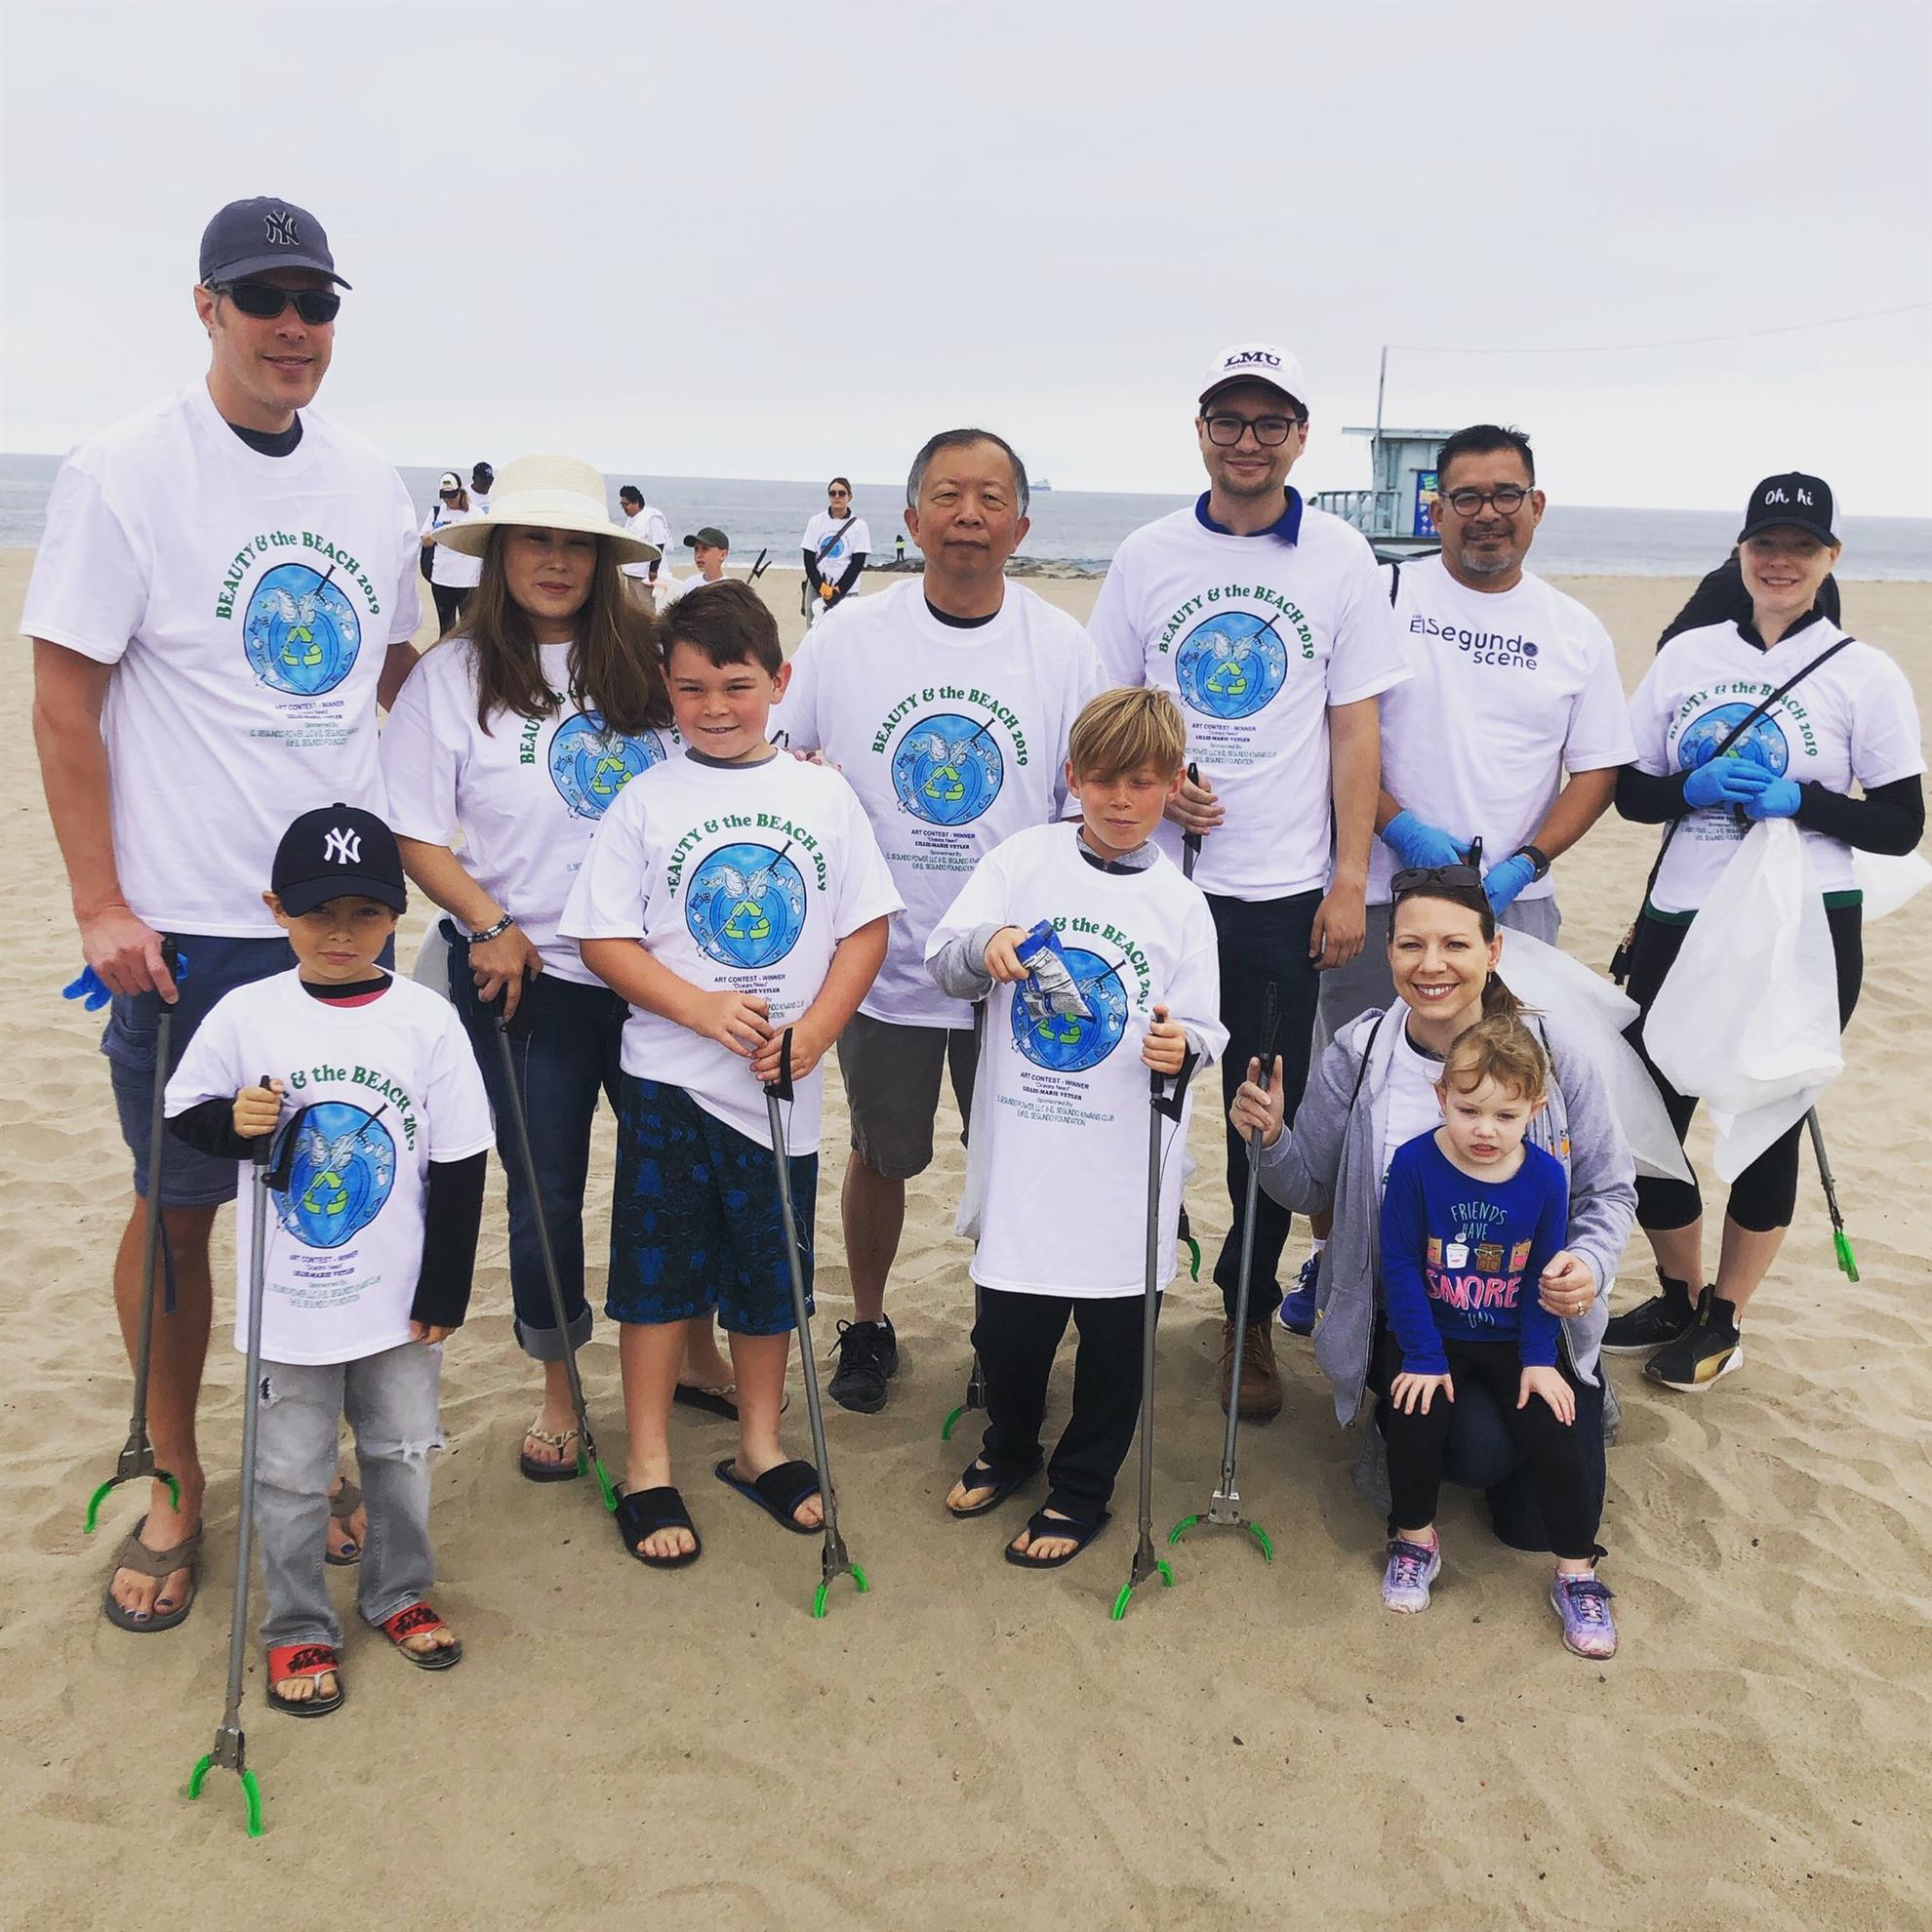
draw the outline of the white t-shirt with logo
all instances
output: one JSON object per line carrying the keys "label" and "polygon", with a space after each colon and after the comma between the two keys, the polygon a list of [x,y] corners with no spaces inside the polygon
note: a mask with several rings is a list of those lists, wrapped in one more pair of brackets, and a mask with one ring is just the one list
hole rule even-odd
{"label": "white t-shirt with logo", "polygon": [[[672,548],[668,523],[663,511],[647,503],[639,510],[625,517],[625,527],[629,534],[658,547],[661,553],[661,576]],[[622,565],[623,574],[635,579],[649,579],[653,566],[647,562],[634,562]]]}
{"label": "white t-shirt with logo", "polygon": [[969,627],[947,624],[932,614],[919,580],[840,604],[798,649],[785,698],[772,715],[795,751],[818,750],[841,769],[862,801],[906,908],[893,928],[887,960],[861,1010],[892,1024],[956,1027],[972,1025],[970,1006],[939,992],[924,966],[927,935],[984,855],[1019,830],[1058,819],[1067,804],[1064,771],[1068,735],[1080,709],[1104,685],[1094,649],[1077,622],[1018,583],[1007,581],[1001,609],[988,623]]}
{"label": "white t-shirt with logo", "polygon": [[[1323,888],[1329,879],[1332,816],[1327,710],[1384,693],[1410,676],[1367,541],[1341,519],[1305,504],[1293,545],[1268,533],[1242,538],[1208,529],[1189,507],[1132,532],[1116,550],[1088,625],[1109,680],[1122,685],[1157,684],[1176,697],[1187,721],[1189,758],[1211,783],[1227,816],[1204,839],[1193,877],[1206,892],[1253,902]],[[1156,837],[1177,864],[1182,856],[1182,829],[1164,820]]]}
{"label": "white t-shirt with logo", "polygon": [[[1381,708],[1383,787],[1415,817],[1468,844],[1480,835],[1485,866],[1496,865],[1534,838],[1561,788],[1563,774],[1617,768],[1631,761],[1634,749],[1611,637],[1584,605],[1526,571],[1515,588],[1496,593],[1470,590],[1452,578],[1437,555],[1401,566],[1393,614],[1413,677],[1386,693]],[[1400,859],[1379,838],[1371,848],[1368,901],[1386,904]],[[1553,895],[1555,879],[1549,875],[1522,888],[1524,900]]]}
{"label": "white t-shirt with logo", "polygon": [[[1907,676],[1886,653],[1855,641],[1807,677],[1746,733],[1732,753],[1753,758],[1778,775],[1849,795],[1854,784],[1870,789],[1925,772],[1916,705]],[[1686,770],[1685,750],[1709,752],[1765,698],[1846,634],[1822,618],[1787,634],[1767,652],[1746,639],[1732,621],[1680,633],[1662,648],[1629,703],[1638,769],[1657,777]],[[1678,825],[1651,892],[1650,903],[1658,911],[1682,912],[1699,908],[1749,829],[1726,805],[1690,812]],[[1817,886],[1825,894],[1853,889],[1852,848],[1829,835],[1799,827]]]}
{"label": "white t-shirt with logo", "polygon": [[[302,1364],[353,1361],[404,1344],[422,1268],[428,1164],[465,1159],[494,1145],[490,1109],[467,1036],[448,1001],[407,978],[393,977],[382,996],[365,1006],[338,1007],[314,998],[291,970],[226,993],[197,1028],[165,1093],[169,1116],[273,1076],[285,1085],[283,1135],[293,1130],[293,1163],[286,1191],[269,1195],[274,1219],[267,1230],[262,1352],[271,1361]],[[238,1207],[236,1348],[246,1349],[254,1188],[245,1169]],[[313,1109],[296,1124],[296,1108]]]}
{"label": "white t-shirt with logo", "polygon": [[272,939],[280,932],[261,900],[280,835],[298,814],[339,801],[381,811],[376,692],[388,646],[409,640],[419,621],[420,548],[415,511],[397,471],[366,441],[306,411],[301,444],[285,458],[262,456],[234,435],[199,381],[74,449],[58,472],[22,617],[21,630],[114,667],[101,716],[117,873],[129,906],[156,930]]}
{"label": "white t-shirt with logo", "polygon": [[[512,916],[550,971],[574,983],[598,984],[572,942],[557,937],[557,923],[599,823],[627,782],[680,747],[672,726],[628,737],[611,732],[595,709],[581,710],[566,697],[558,709],[540,719],[499,713],[486,733],[477,722],[477,666],[473,645],[459,635],[428,651],[407,681],[382,735],[382,759],[391,828],[400,836],[445,846],[462,837],[462,859],[470,875]],[[550,691],[568,692],[570,644],[540,646],[543,676]]]}
{"label": "white t-shirt with logo", "polygon": [[[901,904],[857,798],[838,773],[779,754],[755,766],[718,765],[685,753],[655,766],[625,787],[603,821],[572,892],[560,928],[571,940],[634,939],[678,977],[708,991],[729,989],[765,998],[775,1027],[795,1020],[818,997],[837,945],[867,923],[895,912]],[[633,1006],[623,1036],[622,1064],[627,1074],[682,1088],[708,1112],[763,1147],[771,1146],[765,1096],[746,1060],[668,1019]],[[823,1067],[798,1081],[786,1131],[790,1152],[807,1153],[819,1147]]]}
{"label": "white t-shirt with logo", "polygon": [[[471,588],[481,583],[482,559],[442,544],[434,544],[430,548],[431,584],[447,588]],[[419,536],[427,536],[435,531],[479,518],[488,512],[477,507],[477,499],[471,496],[471,508],[467,511],[447,506],[438,498],[420,527]]]}
{"label": "white t-shirt with logo", "polygon": [[[1032,1021],[1013,985],[996,985],[987,998],[970,1156],[985,1175],[980,1236],[970,1272],[982,1287],[1093,1299],[1142,1294],[1146,1268],[1146,1186],[1150,1111],[1149,1072],[1139,1057],[1157,1003],[1200,1039],[1206,1060],[1220,1057],[1228,1036],[1220,1020],[1216,932],[1204,895],[1162,856],[1143,871],[1107,873],[1081,858],[1076,824],[1027,827],[987,854],[929,937],[928,953],[988,922],[1027,927],[1051,918],[1091,1016]],[[1178,1124],[1163,1124],[1172,1151],[1163,1166],[1159,1218],[1162,1284],[1173,1279],[1175,1234],[1182,1195],[1190,1092]]]}
{"label": "white t-shirt with logo", "polygon": [[[852,556],[858,552],[870,552],[871,541],[865,519],[855,515],[850,522],[823,511],[812,517],[805,528],[801,542],[801,548],[818,555],[817,571],[821,579],[835,583],[842,577]],[[842,533],[820,553],[821,546],[834,531]]]}

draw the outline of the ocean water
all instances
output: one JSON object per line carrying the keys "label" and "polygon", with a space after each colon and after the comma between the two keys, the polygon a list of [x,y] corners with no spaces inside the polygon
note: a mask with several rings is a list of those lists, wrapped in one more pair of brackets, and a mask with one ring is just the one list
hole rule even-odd
{"label": "ocean water", "polygon": [[[1736,518],[1729,512],[1556,505],[1550,508],[1536,539],[1532,561],[1542,574],[1699,576],[1724,557],[1735,536]],[[632,481],[668,516],[675,542],[706,523],[720,526],[731,539],[733,563],[749,564],[763,547],[780,567],[796,562],[804,524],[825,503],[821,482],[652,476],[634,472],[606,478],[613,515],[619,487]],[[1102,570],[1126,533],[1192,501],[1190,497],[1051,490],[1034,495],[1024,555]],[[1845,523],[1842,575],[1851,580],[1932,581],[1932,519],[1855,517]],[[0,455],[0,545],[33,545],[41,537],[46,501],[60,459],[42,455]],[[861,483],[856,486],[857,510],[868,523],[876,555],[891,555],[903,509],[903,485]],[[433,502],[438,469],[406,467],[401,471],[421,513]]]}

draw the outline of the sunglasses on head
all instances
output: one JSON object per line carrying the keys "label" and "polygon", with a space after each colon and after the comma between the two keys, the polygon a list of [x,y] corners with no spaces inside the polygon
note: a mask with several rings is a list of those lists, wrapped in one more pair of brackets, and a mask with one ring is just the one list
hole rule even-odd
{"label": "sunglasses on head", "polygon": [[1434,887],[1444,887],[1466,892],[1482,890],[1482,874],[1476,866],[1465,864],[1406,868],[1394,872],[1390,882],[1391,894],[1396,897]]}
{"label": "sunglasses on head", "polygon": [[256,280],[209,284],[211,292],[228,297],[240,312],[258,320],[279,318],[292,302],[302,322],[315,327],[335,321],[341,306],[341,295],[332,290],[286,290],[269,283]]}

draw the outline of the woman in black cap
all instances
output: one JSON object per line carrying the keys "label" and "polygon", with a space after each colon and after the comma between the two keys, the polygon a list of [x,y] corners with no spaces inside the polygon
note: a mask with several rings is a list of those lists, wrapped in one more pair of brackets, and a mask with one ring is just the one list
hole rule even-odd
{"label": "woman in black cap", "polygon": [[[1889,656],[1845,634],[1821,606],[1821,590],[1840,556],[1831,489],[1822,479],[1793,471],[1764,479],[1752,494],[1738,540],[1740,567],[1751,613],[1682,631],[1666,642],[1630,703],[1638,758],[1620,773],[1616,803],[1625,818],[1667,827],[1634,931],[1628,990],[1647,1017],[1695,915],[1753,823],[1781,817],[1796,821],[1824,902],[1834,949],[1840,1027],[1856,1006],[1862,976],[1861,896],[1852,873],[1853,850],[1901,855],[1916,846],[1924,827],[1920,729],[1910,684]],[[1777,1256],[1795,1204],[1801,1122],[1756,1157],[1732,1183],[1715,1279],[1704,1288],[1702,1202],[1696,1183],[1638,1178],[1638,1216],[1658,1263],[1659,1293],[1610,1321],[1603,1345],[1607,1352],[1648,1352],[1647,1380],[1695,1392],[1743,1364],[1739,1326],[1744,1308]],[[1682,1140],[1697,1102],[1676,1092],[1653,1066],[1652,1076]],[[1641,1016],[1630,1039],[1643,1052]]]}

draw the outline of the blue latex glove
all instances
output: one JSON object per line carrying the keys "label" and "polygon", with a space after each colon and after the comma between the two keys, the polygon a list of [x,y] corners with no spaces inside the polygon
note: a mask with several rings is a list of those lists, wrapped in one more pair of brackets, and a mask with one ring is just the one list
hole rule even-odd
{"label": "blue latex glove", "polygon": [[1379,835],[1398,857],[1405,867],[1446,866],[1466,863],[1467,842],[1460,843],[1448,833],[1418,819],[1407,810],[1399,811]]}
{"label": "blue latex glove", "polygon": [[62,999],[82,1001],[85,1011],[92,1013],[108,1003],[112,996],[110,990],[90,965],[84,965],[82,973],[61,989]]}
{"label": "blue latex glove", "polygon": [[1801,806],[1801,788],[1798,783],[1788,778],[1776,778],[1744,802],[1745,815],[1751,821],[1759,822],[1771,819],[1794,817]]}
{"label": "blue latex glove", "polygon": [[1494,912],[1502,913],[1536,876],[1534,863],[1525,855],[1518,853],[1503,861],[1488,870],[1483,879],[1484,892]]}
{"label": "blue latex glove", "polygon": [[1711,760],[1688,774],[1683,785],[1686,804],[1694,809],[1749,804],[1763,789],[1775,782],[1771,773],[1757,762],[1728,755]]}

